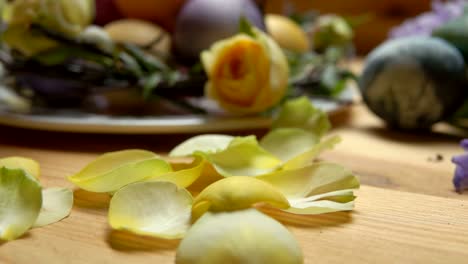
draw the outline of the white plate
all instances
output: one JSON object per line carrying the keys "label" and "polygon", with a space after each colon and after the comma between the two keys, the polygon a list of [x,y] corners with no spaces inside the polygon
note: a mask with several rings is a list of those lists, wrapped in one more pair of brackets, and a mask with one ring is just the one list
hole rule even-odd
{"label": "white plate", "polygon": [[[90,133],[129,134],[153,134],[176,133],[200,133],[230,131],[239,130],[268,128],[271,124],[271,118],[262,116],[244,117],[213,117],[204,115],[158,116],[139,117],[127,116],[117,116],[100,115],[76,112],[41,115],[37,114],[21,114],[9,112],[5,110],[0,110],[0,124],[15,127],[51,131]],[[312,99],[314,105],[330,114],[343,110],[350,105],[353,99],[353,92],[348,88],[342,95],[338,101],[322,99]]]}

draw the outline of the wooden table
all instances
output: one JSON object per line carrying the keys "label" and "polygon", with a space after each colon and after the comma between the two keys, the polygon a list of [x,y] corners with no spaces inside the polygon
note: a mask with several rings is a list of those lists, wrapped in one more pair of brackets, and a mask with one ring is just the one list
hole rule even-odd
{"label": "wooden table", "polygon": [[[306,263],[468,263],[468,194],[461,195],[454,192],[451,181],[454,167],[450,160],[451,156],[463,152],[457,144],[464,134],[439,125],[432,134],[411,134],[390,131],[361,104],[357,104],[347,111],[332,117],[334,128],[332,133],[341,135],[343,142],[335,150],[322,155],[323,159],[344,164],[360,175],[363,187],[359,190],[355,211],[335,213],[318,216],[297,216],[271,210],[267,212],[286,224],[300,242],[305,256]],[[175,250],[179,242],[137,236],[123,232],[111,230],[107,223],[108,196],[76,190],[74,207],[70,216],[61,222],[45,227],[31,230],[22,238],[11,242],[0,244],[0,263],[173,263]],[[144,148],[163,154],[190,135],[155,135],[151,136],[85,135],[42,132],[0,127],[0,157],[18,155],[30,157],[39,161],[42,167],[42,181],[44,186],[64,186],[73,187],[65,178],[102,153],[127,148]],[[436,155],[441,155],[444,159],[437,162]],[[252,131],[260,135],[266,131]],[[246,135],[252,132],[234,133]]]}

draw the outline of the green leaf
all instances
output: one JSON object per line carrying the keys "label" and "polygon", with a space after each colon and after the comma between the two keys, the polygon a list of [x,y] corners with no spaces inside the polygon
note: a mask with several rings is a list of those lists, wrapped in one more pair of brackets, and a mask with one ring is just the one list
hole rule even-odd
{"label": "green leaf", "polygon": [[329,90],[333,90],[333,89],[341,80],[338,69],[335,65],[327,65],[324,69],[321,82],[321,85],[325,87]]}
{"label": "green leaf", "polygon": [[163,82],[163,78],[161,74],[162,73],[156,72],[143,79],[143,97],[147,99],[149,98],[152,93],[157,87],[159,85]]}
{"label": "green leaf", "polygon": [[240,137],[233,139],[225,150],[214,153],[207,154],[207,158],[219,173],[225,177],[234,176],[255,176],[273,171],[281,165],[281,161],[279,159],[262,148],[258,143],[255,136],[250,136],[246,137]]}
{"label": "green leaf", "polygon": [[248,209],[239,211],[215,213],[209,212],[197,221],[188,232],[180,244],[176,256],[176,264],[183,264],[206,263],[234,263],[253,264],[257,263],[280,264],[299,264],[303,263],[303,257],[299,244],[285,227],[275,220],[265,215],[254,209]]}
{"label": "green leaf", "polygon": [[42,201],[41,187],[38,181],[32,176],[21,169],[10,169],[3,167],[0,170],[0,240],[12,240],[17,238],[24,234],[27,230],[33,226],[40,212]]}
{"label": "green leaf", "polygon": [[51,224],[59,221],[65,218],[70,214],[73,204],[73,193],[70,189],[66,188],[49,188],[42,191],[42,205],[40,213],[35,223],[34,222],[34,227],[39,227]]}
{"label": "green leaf", "polygon": [[294,84],[295,82],[300,80],[306,78],[309,73],[315,69],[323,64],[323,58],[319,55],[314,52],[301,53],[285,50],[284,52],[288,60],[290,71],[290,83]]}
{"label": "green leaf", "polygon": [[169,70],[168,66],[163,63],[162,61],[155,57],[147,53],[146,53],[141,49],[135,45],[127,43],[123,45],[125,50],[137,61],[146,72],[150,72],[151,73],[156,71],[160,72]]}
{"label": "green leaf", "polygon": [[59,46],[59,47],[52,49],[39,53],[32,58],[42,64],[47,66],[51,66],[63,64],[67,62],[67,60],[79,58],[85,60],[97,63],[106,67],[113,67],[115,63],[113,59],[107,56],[90,51],[83,47],[69,46]]}
{"label": "green leaf", "polygon": [[79,187],[88,191],[95,192],[114,192],[126,185],[135,182],[155,179],[157,177],[163,175],[172,171],[170,165],[165,161],[161,159],[155,154],[151,152],[142,150],[125,150],[104,154],[88,165],[78,173],[70,177],[69,180]]}
{"label": "green leaf", "polygon": [[110,202],[108,219],[110,224],[113,229],[130,231],[137,234],[151,236],[168,239],[175,239],[183,237],[190,225],[191,213],[191,208],[193,200],[192,196],[187,190],[179,188],[175,184],[168,182],[142,182],[130,184],[124,187],[115,193]]}
{"label": "green leaf", "polygon": [[251,37],[255,38],[256,36],[255,32],[254,32],[252,24],[250,23],[246,17],[242,16],[241,17],[239,21],[239,32],[242,33],[243,33]]}
{"label": "green leaf", "polygon": [[299,98],[290,100],[285,102],[278,115],[274,120],[272,125],[272,129],[279,128],[300,128],[310,132],[320,139],[330,128],[331,126],[326,113],[319,109],[315,108],[307,97],[304,96]]}
{"label": "green leaf", "polygon": [[70,49],[67,48],[59,47],[54,49],[45,51],[38,54],[33,57],[34,60],[36,60],[42,64],[49,66],[54,65],[65,63],[66,60],[70,59],[70,58],[73,53],[68,50]]}
{"label": "green leaf", "polygon": [[125,69],[132,73],[133,74],[138,77],[140,77],[144,76],[144,72],[137,60],[133,57],[127,53],[123,52],[122,51],[119,55],[119,59],[124,63],[125,67]]}
{"label": "green leaf", "polygon": [[295,12],[291,13],[293,14],[289,14],[289,18],[302,27],[309,25],[315,22],[315,21],[319,15],[320,14],[316,11],[315,10],[303,12],[303,11],[299,13],[294,10],[290,10]]}

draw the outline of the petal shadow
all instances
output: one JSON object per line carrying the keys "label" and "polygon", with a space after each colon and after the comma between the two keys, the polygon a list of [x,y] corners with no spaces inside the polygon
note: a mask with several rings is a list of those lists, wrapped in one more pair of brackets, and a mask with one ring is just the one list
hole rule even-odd
{"label": "petal shadow", "polygon": [[279,210],[279,209],[268,207],[263,207],[263,206],[257,209],[261,210],[260,211],[272,217],[285,225],[290,226],[305,228],[317,228],[332,227],[339,226],[352,223],[352,215],[356,213],[356,211],[348,212],[338,212],[316,215],[303,215],[295,214]]}
{"label": "petal shadow", "polygon": [[127,252],[136,251],[155,251],[159,250],[166,251],[172,251],[176,250],[181,240],[171,240],[158,238],[147,236],[137,235],[127,231],[115,230],[110,229],[107,234],[106,240],[110,247],[116,250],[121,251]]}
{"label": "petal shadow", "polygon": [[110,198],[111,198],[109,194],[105,193],[99,193],[89,192],[85,190],[81,189],[75,189],[74,192],[74,206],[91,209],[107,209],[109,206]]}

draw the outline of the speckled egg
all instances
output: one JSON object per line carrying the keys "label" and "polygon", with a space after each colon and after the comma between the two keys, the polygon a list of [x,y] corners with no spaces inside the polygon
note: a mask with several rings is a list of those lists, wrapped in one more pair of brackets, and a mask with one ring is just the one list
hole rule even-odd
{"label": "speckled egg", "polygon": [[467,94],[465,66],[462,56],[459,51],[443,40],[430,37],[411,37],[388,41],[371,52],[366,60],[365,67],[359,82],[360,89],[364,100],[370,109],[377,115],[386,121],[389,126],[406,130],[430,128],[433,124],[453,114],[462,103]]}

